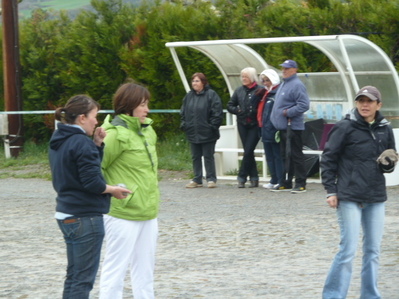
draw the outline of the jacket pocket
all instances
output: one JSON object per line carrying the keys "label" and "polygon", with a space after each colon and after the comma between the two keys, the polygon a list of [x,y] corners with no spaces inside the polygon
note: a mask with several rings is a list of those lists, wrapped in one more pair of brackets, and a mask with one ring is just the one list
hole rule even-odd
{"label": "jacket pocket", "polygon": [[132,194],[131,192],[126,198],[122,199],[113,199],[115,200],[117,204],[116,205],[117,208],[125,208],[128,204],[133,198],[138,187],[137,185],[130,185],[132,186],[126,185],[126,188],[130,190],[131,190]]}

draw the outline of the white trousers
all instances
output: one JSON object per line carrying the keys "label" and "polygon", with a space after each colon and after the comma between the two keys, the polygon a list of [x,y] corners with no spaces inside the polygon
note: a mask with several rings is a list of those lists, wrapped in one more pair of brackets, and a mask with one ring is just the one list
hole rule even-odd
{"label": "white trousers", "polygon": [[137,299],[154,299],[154,279],[155,255],[158,233],[158,223],[157,219],[145,221],[134,221],[117,218],[108,215],[104,215],[106,250],[101,272],[100,285],[100,299],[122,299],[125,276],[129,267],[134,298]]}

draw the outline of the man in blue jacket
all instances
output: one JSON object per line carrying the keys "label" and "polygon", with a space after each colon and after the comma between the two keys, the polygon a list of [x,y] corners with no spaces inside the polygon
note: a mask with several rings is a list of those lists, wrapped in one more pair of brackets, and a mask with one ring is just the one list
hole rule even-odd
{"label": "man in blue jacket", "polygon": [[[302,133],[304,129],[304,114],[309,108],[310,101],[306,89],[304,85],[297,75],[298,66],[296,62],[292,60],[287,60],[282,63],[283,83],[280,87],[276,95],[275,103],[271,115],[271,121],[276,129],[280,131],[280,140],[281,152],[285,167],[285,177],[282,185],[276,187],[271,190],[276,192],[283,191],[291,191],[291,193],[299,193],[306,192],[306,170],[304,164],[304,155],[302,151],[303,144],[302,139]],[[295,184],[293,189],[292,180],[295,175]]]}

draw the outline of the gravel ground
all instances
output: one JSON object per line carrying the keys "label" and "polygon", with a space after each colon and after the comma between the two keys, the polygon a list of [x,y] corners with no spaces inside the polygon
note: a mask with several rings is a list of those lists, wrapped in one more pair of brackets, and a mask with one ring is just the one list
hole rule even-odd
{"label": "gravel ground", "polygon": [[[184,189],[184,185],[189,181],[166,173],[160,183],[162,198],[159,226],[160,231],[155,274],[155,290],[157,298],[257,298],[278,299],[321,298],[322,287],[333,257],[338,248],[338,227],[334,211],[326,206],[322,185],[315,183],[309,184],[307,194],[273,193],[262,188],[248,189],[238,189],[233,181],[220,181],[217,188]],[[0,179],[0,202],[3,212],[0,218],[0,298],[19,298],[45,299],[61,298],[66,263],[65,248],[61,234],[53,218],[55,194],[49,181],[37,179],[10,179]],[[382,249],[379,285],[383,299],[399,299],[399,187],[388,187],[389,197],[387,204],[385,232]],[[354,273],[350,290],[347,298],[359,298],[361,253],[360,248],[354,264]],[[132,298],[131,287],[127,276],[124,298]],[[98,298],[98,279],[90,298]]]}

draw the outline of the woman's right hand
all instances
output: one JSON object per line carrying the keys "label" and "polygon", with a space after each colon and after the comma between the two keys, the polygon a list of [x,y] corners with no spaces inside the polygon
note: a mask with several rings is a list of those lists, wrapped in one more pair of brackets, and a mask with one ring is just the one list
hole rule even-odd
{"label": "woman's right hand", "polygon": [[327,201],[327,202],[331,208],[337,208],[338,206],[338,199],[336,195],[332,195],[334,196],[329,196],[326,201]]}

